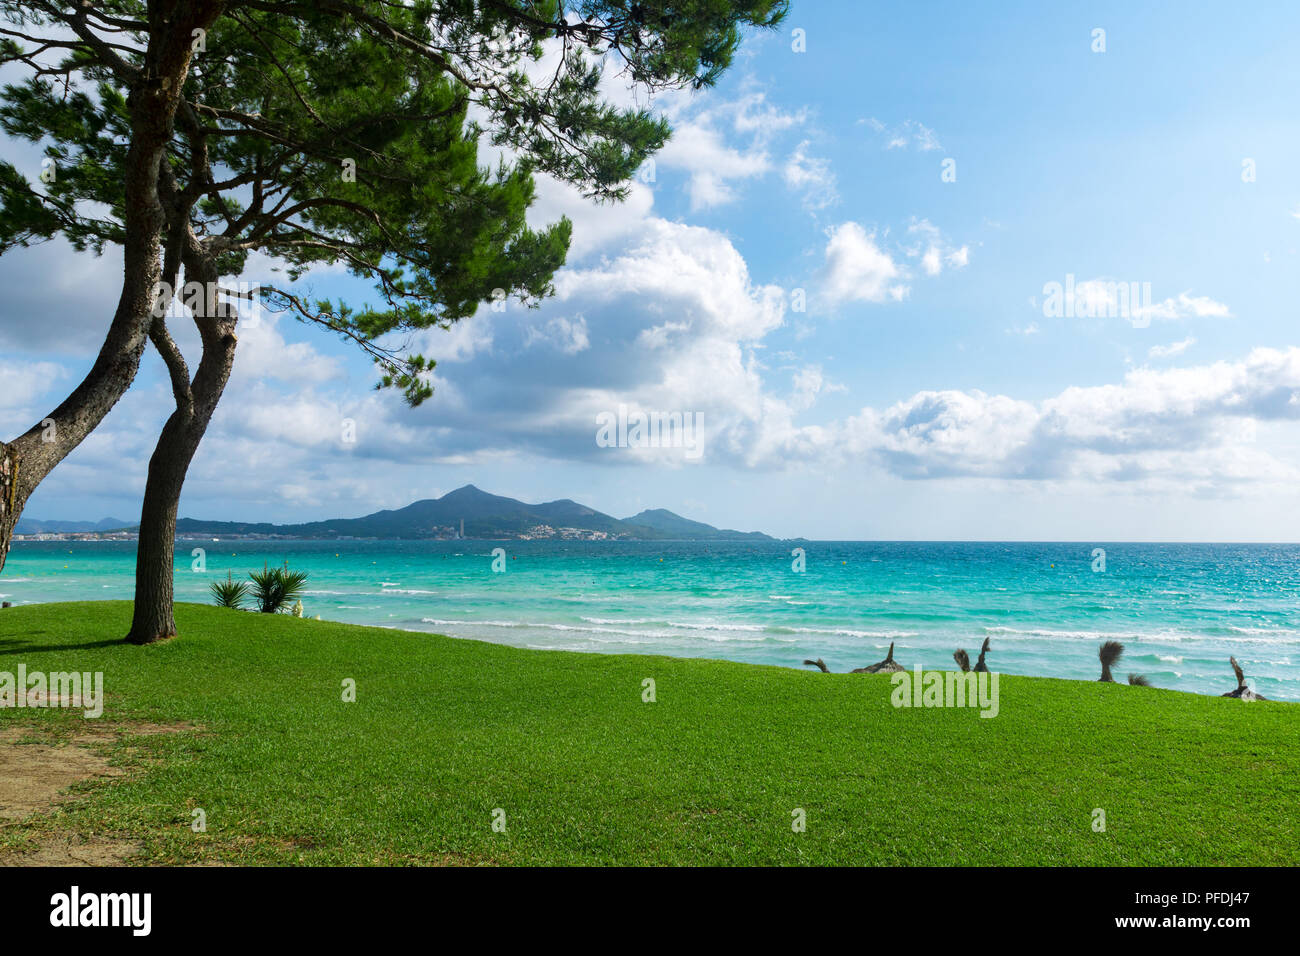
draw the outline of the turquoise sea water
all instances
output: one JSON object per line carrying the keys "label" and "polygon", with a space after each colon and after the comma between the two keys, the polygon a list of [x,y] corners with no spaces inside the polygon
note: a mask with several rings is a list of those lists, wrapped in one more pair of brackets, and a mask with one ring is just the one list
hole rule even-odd
{"label": "turquoise sea water", "polygon": [[[893,640],[896,659],[908,667],[952,668],[952,650],[963,646],[974,659],[985,636],[992,639],[991,667],[1003,673],[1096,679],[1099,642],[1116,638],[1128,646],[1117,673],[1143,672],[1159,687],[1218,694],[1236,687],[1227,656],[1236,655],[1258,692],[1275,699],[1300,700],[1300,549],[1299,545],[804,542],[806,572],[792,571],[791,543],[391,541],[253,541],[231,540],[178,542],[175,589],[179,600],[207,602],[209,581],[283,561],[310,574],[305,613],[326,619],[426,631],[534,648],[707,657],[798,667],[804,658],[823,657],[832,670],[844,671],[880,660]],[[18,542],[0,579],[0,595],[16,603],[131,598],[135,545],[130,542]],[[191,570],[196,546],[205,549],[206,572]],[[494,572],[492,550],[505,548],[505,572]],[[1105,548],[1105,571],[1093,571],[1096,547]]]}

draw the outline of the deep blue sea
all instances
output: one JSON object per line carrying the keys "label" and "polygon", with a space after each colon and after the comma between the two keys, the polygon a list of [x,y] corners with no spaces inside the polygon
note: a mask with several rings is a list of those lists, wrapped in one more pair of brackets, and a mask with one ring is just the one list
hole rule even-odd
{"label": "deep blue sea", "polygon": [[[1300,700],[1300,545],[842,542],[760,543],[469,541],[252,541],[225,539],[177,542],[176,583],[177,600],[207,602],[209,581],[283,561],[309,573],[306,614],[326,619],[445,634],[531,648],[708,657],[792,667],[821,656],[835,672],[879,661],[893,640],[896,659],[908,667],[952,668],[952,650],[963,646],[974,659],[984,638],[992,638],[990,665],[999,672],[1095,680],[1099,643],[1116,638],[1127,648],[1117,674],[1144,673],[1159,687],[1218,694],[1236,687],[1227,657],[1236,655],[1257,691],[1270,698]],[[132,598],[134,542],[17,542],[0,579],[0,595],[16,603]],[[806,571],[793,571],[795,546],[804,548]],[[504,548],[503,571],[493,571],[493,548]],[[204,549],[205,570],[193,570],[198,547]],[[1092,554],[1105,549],[1105,570]]]}

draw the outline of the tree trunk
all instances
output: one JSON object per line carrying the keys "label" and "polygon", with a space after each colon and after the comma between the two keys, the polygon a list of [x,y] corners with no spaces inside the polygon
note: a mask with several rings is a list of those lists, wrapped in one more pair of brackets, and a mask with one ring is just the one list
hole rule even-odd
{"label": "tree trunk", "polygon": [[13,446],[0,442],[0,569],[2,569],[12,539],[12,535],[21,507],[16,505],[18,484],[17,479],[18,455]]}
{"label": "tree trunk", "polygon": [[230,317],[216,293],[216,266],[192,252],[186,256],[186,280],[206,283],[205,316],[195,316],[203,344],[203,355],[193,381],[187,383],[185,363],[160,322],[155,329],[154,341],[171,374],[177,408],[164,426],[150,462],[141,515],[137,554],[136,587],[132,626],[125,640],[134,644],[147,644],[169,639],[177,634],[174,615],[175,532],[179,501],[186,474],[223,393],[233,365],[236,342],[235,329],[237,317]]}
{"label": "tree trunk", "polygon": [[150,330],[163,266],[160,261],[161,237],[169,213],[159,199],[159,173],[173,133],[174,119],[192,55],[193,29],[208,28],[222,9],[218,1],[151,5],[151,34],[143,72],[127,97],[132,136],[125,163],[123,222],[123,285],[114,317],[92,369],[74,391],[51,413],[9,444],[0,443],[0,571],[4,566],[18,519],[35,487],[98,425],[134,381]]}
{"label": "tree trunk", "polygon": [[30,495],[49,472],[72,451],[98,425],[134,381],[145,345],[154,301],[154,288],[160,273],[158,258],[159,241],[157,230],[137,244],[143,247],[137,255],[129,255],[120,301],[108,335],[94,366],[76,389],[54,411],[9,444],[0,444],[0,493],[4,494],[0,509],[0,571],[4,566],[12,541],[13,531]]}
{"label": "tree trunk", "polygon": [[136,583],[132,626],[125,640],[135,644],[147,644],[171,638],[177,634],[173,614],[175,529],[179,499],[190,457],[184,451],[192,417],[177,409],[165,425],[150,462],[138,536]]}

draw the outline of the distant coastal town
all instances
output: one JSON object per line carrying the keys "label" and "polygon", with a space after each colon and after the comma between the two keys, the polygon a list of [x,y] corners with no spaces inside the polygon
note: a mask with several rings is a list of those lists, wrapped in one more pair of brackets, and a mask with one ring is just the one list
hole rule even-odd
{"label": "distant coastal town", "polygon": [[138,532],[134,531],[121,530],[108,532],[51,532],[20,534],[13,534],[14,542],[29,541],[45,541],[49,542],[70,541],[131,541],[138,540]]}

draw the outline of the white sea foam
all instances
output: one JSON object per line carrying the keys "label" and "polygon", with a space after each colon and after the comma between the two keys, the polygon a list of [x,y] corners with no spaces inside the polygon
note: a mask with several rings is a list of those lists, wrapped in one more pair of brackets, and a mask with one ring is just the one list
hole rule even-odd
{"label": "white sea foam", "polygon": [[[754,640],[757,635],[767,633],[769,639],[784,643],[797,643],[796,635],[843,637],[873,640],[896,640],[917,637],[919,632],[899,630],[864,630],[860,629],[774,626],[719,622],[691,622],[671,621],[661,622],[646,618],[630,619],[614,619],[591,617],[580,618],[587,626],[553,622],[536,622],[496,619],[480,620],[421,617],[421,623],[438,626],[516,629],[537,629],[583,633],[623,635],[633,637],[684,638],[688,633],[707,640],[721,641],[734,640]],[[636,627],[656,624],[660,627]]]}
{"label": "white sea foam", "polygon": [[[449,619],[421,617],[421,623],[442,627],[471,628],[497,628],[515,630],[544,630],[572,633],[576,635],[596,635],[635,638],[639,640],[621,641],[617,643],[644,643],[667,640],[680,642],[689,638],[720,642],[733,641],[775,640],[781,643],[795,643],[778,637],[763,638],[756,635],[764,629],[754,626],[747,626],[732,628],[722,625],[701,625],[695,628],[678,624],[667,624],[666,627],[633,629],[592,624],[585,626],[553,622],[530,622],[526,621]],[[627,625],[632,622],[619,621],[614,623]]]}
{"label": "white sea foam", "polygon": [[720,630],[729,631],[752,632],[761,632],[766,628],[762,625],[739,624],[712,622],[681,622],[667,621],[667,626],[689,630],[712,631]]}
{"label": "white sea foam", "polygon": [[1178,641],[1198,638],[1200,635],[1164,630],[1150,632],[1136,632],[1132,631],[1116,632],[1089,630],[1057,630],[1041,628],[1017,628],[1006,626],[985,626],[982,630],[987,636],[999,635],[1006,639],[1064,639],[1105,641],[1109,640],[1152,641]]}
{"label": "white sea foam", "polygon": [[671,632],[661,631],[640,631],[598,626],[583,627],[575,625],[557,623],[492,620],[464,620],[429,618],[421,618],[421,623],[439,626],[504,628],[509,629],[533,629],[580,633],[622,635],[636,637],[672,637]]}
{"label": "white sea foam", "polygon": [[1227,627],[1244,636],[1230,636],[1163,629],[1143,632],[1139,631],[1056,630],[1039,628],[1016,628],[1004,626],[985,626],[982,631],[989,636],[997,635],[1006,640],[1058,639],[1098,641],[1116,640],[1120,641],[1162,643],[1202,642],[1259,645],[1293,644],[1300,643],[1300,632],[1280,629],[1257,629]]}
{"label": "white sea foam", "polygon": [[879,631],[842,628],[789,627],[775,626],[772,631],[797,634],[836,636],[870,639],[882,639],[893,640],[917,637],[919,632],[909,631]]}

